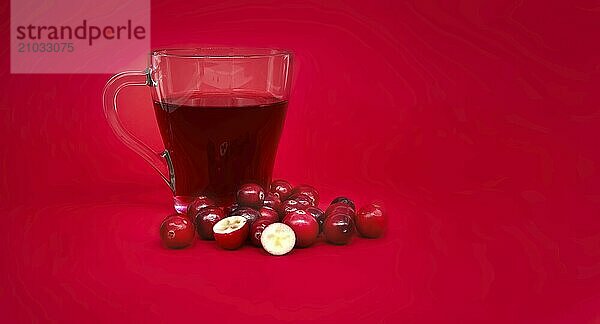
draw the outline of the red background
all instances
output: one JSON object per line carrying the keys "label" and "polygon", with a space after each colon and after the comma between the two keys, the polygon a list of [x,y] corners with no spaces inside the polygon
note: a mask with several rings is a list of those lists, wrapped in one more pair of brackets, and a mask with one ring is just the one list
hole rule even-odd
{"label": "red background", "polygon": [[[259,2],[173,0],[152,2],[152,47],[186,43],[286,47],[296,52],[295,84],[275,169],[275,176],[316,185],[326,203],[337,194],[347,194],[362,204],[376,198],[387,203],[391,225],[385,238],[378,240],[355,239],[349,246],[332,246],[322,243],[277,259],[249,246],[234,252],[221,251],[211,242],[198,241],[193,248],[174,252],[161,248],[157,233],[160,220],[172,210],[168,189],[150,167],[118,141],[103,118],[100,95],[107,75],[9,75],[9,7],[6,0],[0,7],[0,29],[6,45],[1,51],[2,95],[0,99],[0,207],[2,222],[0,269],[0,312],[6,322],[46,321],[65,322],[197,321],[201,323],[274,321],[434,323],[597,323],[600,319],[600,187],[598,138],[600,134],[600,4],[594,1],[473,1],[415,2],[369,1]],[[129,91],[129,125],[141,135],[156,140],[147,92]]]}

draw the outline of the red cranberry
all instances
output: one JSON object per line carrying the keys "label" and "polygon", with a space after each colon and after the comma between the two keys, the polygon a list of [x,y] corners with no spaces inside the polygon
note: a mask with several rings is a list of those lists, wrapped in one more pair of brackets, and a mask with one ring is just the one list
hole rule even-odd
{"label": "red cranberry", "polygon": [[223,209],[226,216],[229,216],[232,212],[240,207],[238,203],[236,202],[232,202],[224,207]]}
{"label": "red cranberry", "polygon": [[296,247],[307,247],[313,244],[316,240],[319,233],[319,225],[316,219],[310,214],[303,210],[297,210],[290,213],[283,219],[283,223],[291,227],[296,235]]}
{"label": "red cranberry", "polygon": [[296,199],[294,197],[298,195],[303,194],[309,197],[311,201],[311,205],[316,206],[318,206],[319,198],[318,192],[314,187],[307,185],[299,185],[294,188],[292,192],[292,199]]}
{"label": "red cranberry", "polygon": [[195,230],[194,226],[188,217],[179,215],[171,215],[164,219],[160,228],[160,236],[163,243],[166,247],[174,249],[184,248],[192,244],[195,234]]}
{"label": "red cranberry", "polygon": [[349,206],[350,207],[354,210],[356,210],[356,208],[354,202],[350,199],[346,197],[340,196],[332,200],[331,205],[338,203],[342,203]]}
{"label": "red cranberry", "polygon": [[293,200],[296,200],[300,205],[304,206],[304,208],[308,207],[313,206],[312,201],[312,200],[308,195],[304,194],[293,195]]}
{"label": "red cranberry", "polygon": [[349,206],[343,203],[339,202],[334,204],[333,204],[328,207],[325,212],[325,216],[326,218],[335,213],[341,212],[350,214],[353,219],[355,216],[355,210],[353,209]]}
{"label": "red cranberry", "polygon": [[307,206],[301,204],[296,200],[294,200],[290,199],[283,202],[282,215],[287,215],[287,214],[296,210],[302,209],[302,210],[306,208]]}
{"label": "red cranberry", "polygon": [[237,216],[241,216],[247,219],[248,222],[250,226],[251,226],[254,221],[258,219],[261,215],[258,211],[252,208],[248,207],[240,207],[232,211],[229,215],[229,217]]}
{"label": "red cranberry", "polygon": [[269,207],[273,209],[279,213],[281,213],[282,209],[282,203],[279,197],[279,196],[276,195],[272,193],[267,193],[263,202],[263,206]]}
{"label": "red cranberry", "polygon": [[243,184],[237,192],[237,202],[242,206],[252,207],[259,208],[263,203],[265,196],[264,190],[260,185],[252,183],[247,184]]}
{"label": "red cranberry", "polygon": [[319,227],[322,232],[322,230],[323,225],[325,218],[325,214],[320,208],[312,206],[305,208],[305,211],[310,214],[316,219],[319,224]]}
{"label": "red cranberry", "polygon": [[198,234],[202,239],[207,240],[214,240],[213,226],[219,221],[224,218],[224,213],[222,209],[218,207],[207,207],[200,210],[196,215],[194,221],[195,226]]}
{"label": "red cranberry", "polygon": [[261,207],[259,211],[260,215],[259,219],[269,219],[273,221],[274,222],[278,222],[279,220],[279,216],[278,212],[273,209],[269,207],[264,206],[262,207]]}
{"label": "red cranberry", "polygon": [[198,197],[197,197],[192,201],[188,207],[187,211],[187,215],[188,215],[193,218],[201,209],[211,206],[215,206],[215,201],[205,196],[200,196]]}
{"label": "red cranberry", "polygon": [[256,221],[253,224],[250,229],[250,239],[253,245],[260,247],[261,247],[261,239],[260,239],[263,231],[267,226],[276,222],[271,219],[265,218],[261,218]]}
{"label": "red cranberry", "polygon": [[382,208],[379,204],[370,204],[361,208],[355,217],[356,227],[361,236],[369,238],[376,238],[381,236],[384,232],[386,228],[387,224],[387,218]]}
{"label": "red cranberry", "polygon": [[289,195],[290,196],[293,189],[292,185],[288,182],[284,180],[276,180],[271,183],[270,190],[270,192],[274,194],[279,197],[282,201],[288,199]]}
{"label": "red cranberry", "polygon": [[248,237],[249,229],[249,225],[245,217],[239,216],[231,216],[223,219],[216,223],[213,228],[214,236],[218,246],[225,249],[232,250],[240,248]]}
{"label": "red cranberry", "polygon": [[324,223],[323,231],[325,235],[327,241],[333,244],[341,245],[346,244],[350,241],[352,236],[354,232],[354,227],[352,217],[350,214],[342,212],[337,212],[327,217]]}

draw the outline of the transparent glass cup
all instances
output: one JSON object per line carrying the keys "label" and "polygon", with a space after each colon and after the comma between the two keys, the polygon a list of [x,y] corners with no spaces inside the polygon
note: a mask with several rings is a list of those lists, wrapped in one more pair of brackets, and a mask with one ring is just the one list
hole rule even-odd
{"label": "transparent glass cup", "polygon": [[[145,71],[129,71],[120,73],[112,77],[105,86],[103,96],[105,116],[117,137],[158,171],[173,193],[175,210],[183,214],[195,196],[208,196],[223,204],[233,201],[236,188],[242,183],[253,182],[266,186],[270,183],[276,153],[285,118],[290,90],[292,56],[290,52],[271,49],[214,48],[157,49],[150,53],[148,66]],[[164,145],[164,151],[156,152],[123,127],[118,115],[116,98],[120,91],[127,86],[147,86],[153,99],[148,102],[153,108]]]}

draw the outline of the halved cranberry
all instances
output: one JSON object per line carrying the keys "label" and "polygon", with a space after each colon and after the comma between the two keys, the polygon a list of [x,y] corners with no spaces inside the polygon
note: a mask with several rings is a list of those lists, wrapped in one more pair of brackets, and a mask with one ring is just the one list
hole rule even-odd
{"label": "halved cranberry", "polygon": [[347,205],[353,209],[353,210],[357,210],[356,209],[354,202],[350,199],[346,197],[342,196],[339,196],[332,200],[331,205],[338,203],[342,203]]}
{"label": "halved cranberry", "polygon": [[237,216],[241,216],[247,219],[248,222],[251,227],[252,223],[260,217],[260,213],[256,210],[252,208],[248,207],[240,207],[232,211],[229,215],[229,217]]}
{"label": "halved cranberry", "polygon": [[214,237],[218,245],[222,248],[230,250],[236,249],[241,247],[248,237],[249,229],[249,225],[245,217],[239,216],[233,216],[222,219],[213,226]]}
{"label": "halved cranberry", "polygon": [[192,244],[195,234],[194,225],[187,216],[177,215],[171,215],[164,219],[160,228],[160,235],[162,242],[167,248],[178,249],[186,247]]}
{"label": "halved cranberry", "polygon": [[215,201],[205,196],[200,196],[198,197],[197,197],[192,201],[188,207],[187,211],[187,215],[191,217],[192,218],[202,209],[211,206],[215,206]]}
{"label": "halved cranberry", "polygon": [[356,215],[355,219],[356,227],[361,236],[369,238],[376,238],[381,236],[384,232],[386,228],[387,222],[386,216],[381,205],[373,203],[362,207]]}
{"label": "halved cranberry", "polygon": [[279,220],[279,213],[273,209],[269,207],[265,206],[262,206],[259,211],[260,215],[259,219],[269,219],[273,221],[274,222],[278,222]]}
{"label": "halved cranberry", "polygon": [[270,192],[278,196],[281,200],[282,201],[287,200],[290,195],[293,189],[293,186],[288,182],[284,180],[276,180],[271,183],[270,188]]}
{"label": "halved cranberry", "polygon": [[352,217],[350,214],[342,212],[338,212],[328,216],[324,223],[323,232],[327,241],[333,244],[341,245],[346,244],[350,241],[354,232],[354,227]]}
{"label": "halved cranberry", "polygon": [[317,221],[319,225],[320,231],[322,231],[323,225],[325,218],[325,213],[320,208],[312,206],[305,208],[305,211],[313,216]]}
{"label": "halved cranberry", "polygon": [[265,198],[263,202],[263,206],[269,207],[273,209],[279,213],[281,213],[282,209],[282,203],[279,197],[280,196],[278,196],[270,192],[265,195]]}
{"label": "halved cranberry", "polygon": [[263,189],[260,185],[252,183],[247,183],[249,184],[244,184],[238,189],[237,194],[237,202],[242,206],[252,207],[259,208],[263,203],[265,197],[265,193]]}
{"label": "halved cranberry", "polygon": [[261,247],[261,236],[264,229],[269,225],[274,223],[276,222],[271,219],[265,218],[261,218],[259,219],[253,223],[250,229],[250,239],[253,245],[260,247]]}
{"label": "halved cranberry", "polygon": [[200,210],[196,215],[194,221],[195,226],[198,234],[202,239],[207,240],[213,240],[214,238],[213,228],[216,223],[225,217],[222,209],[218,207],[207,207]]}
{"label": "halved cranberry", "polygon": [[296,238],[296,247],[307,247],[313,244],[316,240],[319,233],[319,225],[316,219],[310,214],[303,210],[297,210],[290,213],[283,219],[283,223],[291,227],[295,234]]}
{"label": "halved cranberry", "polygon": [[316,206],[318,206],[319,199],[319,195],[317,190],[313,187],[309,185],[300,185],[295,187],[292,191],[291,199],[295,199],[295,197],[301,194],[303,194],[309,197],[311,202],[311,205]]}

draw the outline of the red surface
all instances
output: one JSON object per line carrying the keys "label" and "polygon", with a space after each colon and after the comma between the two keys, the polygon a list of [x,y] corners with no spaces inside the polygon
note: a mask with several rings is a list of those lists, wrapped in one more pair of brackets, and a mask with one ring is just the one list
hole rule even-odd
{"label": "red surface", "polygon": [[[100,93],[108,75],[9,75],[8,50],[2,51],[3,94],[0,98],[0,209],[3,220],[0,261],[0,312],[5,322],[150,322],[161,321],[236,322],[279,321],[421,323],[597,323],[600,319],[600,184],[598,139],[600,135],[600,7],[595,2],[469,1],[436,3],[429,1],[404,2],[393,5],[375,1],[335,2],[205,2],[177,0],[152,2],[152,46],[194,42],[226,45],[279,46],[296,51],[296,80],[276,165],[276,176],[316,185],[326,202],[339,193],[355,197],[359,204],[378,198],[387,204],[391,221],[387,237],[377,240],[355,239],[348,247],[321,244],[275,259],[250,246],[234,252],[221,251],[211,242],[199,242],[191,249],[176,251],[161,249],[158,238],[159,221],[172,209],[168,190],[155,173],[113,136],[102,114]],[[157,142],[150,101],[145,91],[133,90],[124,96],[131,108],[130,127]],[[4,2],[0,27],[4,40],[8,40],[8,5]]]}

